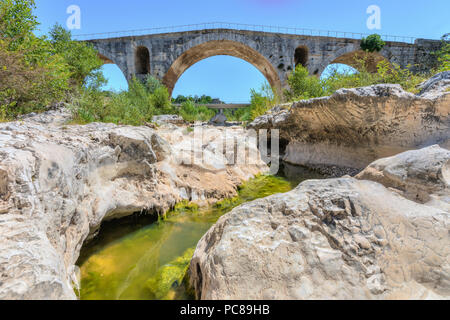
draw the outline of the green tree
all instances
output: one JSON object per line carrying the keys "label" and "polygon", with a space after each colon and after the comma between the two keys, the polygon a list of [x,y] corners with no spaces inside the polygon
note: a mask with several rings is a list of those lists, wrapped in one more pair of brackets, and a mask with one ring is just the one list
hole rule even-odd
{"label": "green tree", "polygon": [[163,86],[160,80],[155,77],[151,75],[147,75],[144,80],[144,84],[150,94],[152,94],[157,90]]}
{"label": "green tree", "polygon": [[250,113],[251,119],[254,119],[264,114],[271,108],[279,102],[278,97],[274,93],[273,89],[271,88],[269,84],[265,83],[258,92],[252,88],[251,92]]}
{"label": "green tree", "polygon": [[372,34],[367,37],[368,38],[363,38],[361,42],[361,49],[368,52],[378,52],[382,50],[386,44],[382,39],[380,35],[376,34]]}
{"label": "green tree", "polygon": [[60,56],[55,54],[52,45],[43,38],[36,37],[31,31],[37,26],[36,18],[31,12],[35,8],[34,1],[16,0],[5,0],[0,2],[0,112],[1,120],[7,120],[24,113],[44,110],[46,105],[63,99],[68,88],[68,80],[70,76],[64,59]]}
{"label": "green tree", "polygon": [[62,56],[67,64],[71,75],[71,86],[80,87],[84,85],[88,85],[99,88],[105,81],[103,76],[99,69],[103,64],[96,51],[88,44],[72,40],[71,32],[65,29],[61,25],[57,24],[52,27],[49,34],[50,36],[50,43],[52,44],[55,54]]}
{"label": "green tree", "polygon": [[35,0],[1,0],[0,5],[0,38],[11,40],[8,45],[8,50],[14,50],[29,37],[32,35],[32,32],[38,24],[36,16],[33,15],[33,9],[35,9]]}

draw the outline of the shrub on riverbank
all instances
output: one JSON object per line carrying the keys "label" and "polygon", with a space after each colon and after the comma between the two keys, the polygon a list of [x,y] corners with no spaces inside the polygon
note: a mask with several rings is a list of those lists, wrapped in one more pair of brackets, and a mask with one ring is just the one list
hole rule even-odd
{"label": "shrub on riverbank", "polygon": [[173,113],[174,111],[170,103],[168,90],[152,77],[148,77],[144,83],[134,78],[129,82],[129,90],[117,93],[113,92],[103,92],[95,88],[83,88],[79,94],[74,96],[68,107],[73,111],[74,123],[84,124],[92,122],[103,122],[128,125],[141,125],[152,121],[152,117],[157,114]]}
{"label": "shrub on riverbank", "polygon": [[280,102],[279,97],[273,92],[275,92],[267,83],[262,86],[260,90],[258,91],[251,89],[251,101],[250,106],[249,115],[252,120],[262,115],[268,111],[272,107]]}
{"label": "shrub on riverbank", "polygon": [[193,102],[189,100],[184,102],[181,107],[177,114],[181,116],[184,120],[190,122],[194,122],[198,121],[205,122],[210,120],[215,116],[215,111],[206,107],[201,105],[197,105]]}
{"label": "shrub on riverbank", "polygon": [[427,79],[432,74],[424,75],[414,74],[408,69],[403,69],[399,66],[382,60],[377,66],[377,72],[373,73],[367,71],[364,61],[359,61],[360,64],[358,68],[359,72],[353,74],[349,73],[342,73],[335,69],[328,78],[320,79],[314,76],[309,76],[306,68],[300,65],[296,69],[289,77],[288,82],[290,89],[285,91],[285,96],[288,101],[293,101],[332,95],[336,91],[343,88],[348,88],[363,87],[378,84],[400,84],[404,90],[414,93],[418,93],[418,85]]}

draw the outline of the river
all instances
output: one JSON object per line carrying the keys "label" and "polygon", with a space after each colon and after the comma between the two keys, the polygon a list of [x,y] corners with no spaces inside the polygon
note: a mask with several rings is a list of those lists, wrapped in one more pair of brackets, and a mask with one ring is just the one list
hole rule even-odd
{"label": "river", "polygon": [[240,189],[236,198],[224,200],[215,205],[202,207],[186,203],[179,204],[161,220],[151,216],[135,216],[115,221],[104,223],[98,236],[83,248],[78,264],[81,270],[81,287],[78,293],[81,300],[156,300],[193,299],[193,295],[187,289],[185,276],[197,243],[218,219],[238,205],[278,193],[288,192],[307,179],[319,179],[321,176],[304,168],[284,165],[280,176],[261,175],[245,183]]}

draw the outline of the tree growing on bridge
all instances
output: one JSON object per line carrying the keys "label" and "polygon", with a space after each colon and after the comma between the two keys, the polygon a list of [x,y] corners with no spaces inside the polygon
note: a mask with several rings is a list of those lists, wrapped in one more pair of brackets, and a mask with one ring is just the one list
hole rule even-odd
{"label": "tree growing on bridge", "polygon": [[380,35],[376,34],[372,34],[366,38],[363,38],[361,42],[361,49],[367,52],[378,52],[382,50],[386,44],[382,39]]}

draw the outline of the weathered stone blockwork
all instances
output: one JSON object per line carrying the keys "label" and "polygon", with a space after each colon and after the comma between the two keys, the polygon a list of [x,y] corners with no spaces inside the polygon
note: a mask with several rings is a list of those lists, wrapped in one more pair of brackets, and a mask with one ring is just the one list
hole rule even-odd
{"label": "weathered stone blockwork", "polygon": [[[295,57],[296,51],[299,47],[305,49],[306,57],[302,57],[301,61],[307,66],[311,74],[320,75],[329,64],[337,62],[351,64],[349,57],[360,49],[360,40],[345,38],[339,38],[295,35],[227,29],[204,30],[96,40],[89,40],[99,52],[106,63],[116,63],[129,81],[134,74],[140,77],[139,70],[148,63],[150,67],[149,73],[164,81],[171,92],[178,79],[189,67],[203,59],[217,55],[229,55],[243,59],[252,64],[262,72],[272,86],[279,89],[285,86],[287,77],[296,64]],[[440,48],[441,41],[420,39],[414,44],[395,42],[387,42],[386,47],[378,54],[378,59],[386,59],[403,67],[413,66],[414,71],[422,71],[430,69],[436,58],[431,54]],[[139,61],[143,56],[143,48],[148,50],[149,61]]]}

